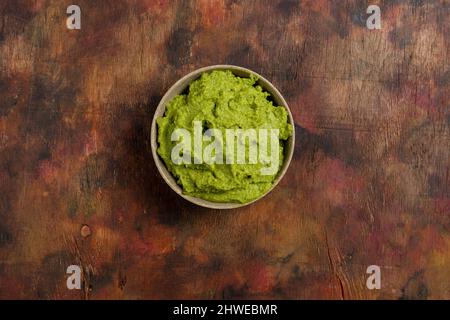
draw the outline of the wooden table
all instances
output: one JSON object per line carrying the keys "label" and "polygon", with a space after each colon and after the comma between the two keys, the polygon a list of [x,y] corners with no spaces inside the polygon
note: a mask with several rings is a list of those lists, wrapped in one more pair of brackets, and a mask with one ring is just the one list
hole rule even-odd
{"label": "wooden table", "polygon": [[[81,30],[66,29],[66,8],[72,1],[1,0],[0,11],[0,298],[75,299],[193,298],[380,299],[450,299],[450,5],[448,1],[282,1],[252,1],[224,0],[178,1],[156,0],[74,1],[81,9]],[[176,195],[160,178],[150,154],[150,122],[161,96],[178,78],[199,67],[224,63],[250,68],[272,81],[287,98],[296,122],[296,153],[286,176],[269,196],[248,207],[231,211],[218,211],[195,207]],[[67,290],[67,266],[80,265],[83,271],[83,290]],[[382,30],[366,29],[367,5],[376,3],[381,7]],[[381,290],[366,288],[367,266],[381,266]]]}

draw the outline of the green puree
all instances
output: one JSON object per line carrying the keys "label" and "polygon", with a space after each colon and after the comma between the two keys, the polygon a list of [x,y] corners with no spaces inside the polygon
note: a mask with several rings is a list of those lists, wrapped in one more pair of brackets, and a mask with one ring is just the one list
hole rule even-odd
{"label": "green puree", "polygon": [[[283,163],[284,154],[283,149],[285,142],[292,134],[292,127],[288,122],[288,115],[286,109],[280,106],[276,106],[267,98],[271,95],[258,86],[256,77],[244,78],[236,76],[230,71],[213,71],[208,73],[203,73],[200,78],[190,84],[188,93],[176,96],[167,106],[164,116],[157,119],[158,129],[158,153],[177,182],[182,188],[185,194],[215,202],[234,202],[245,203],[257,198],[270,189]],[[221,129],[224,133],[226,129],[278,129],[280,142],[278,171],[272,175],[262,175],[260,171],[263,163],[228,164],[224,159],[223,164],[212,163],[190,164],[174,164],[171,157],[172,148],[179,142],[171,140],[172,133],[177,128],[187,129],[194,137],[194,121],[202,121],[203,132],[208,129]],[[202,149],[210,143],[203,142]],[[224,149],[228,143],[224,137]],[[248,149],[248,142],[244,145]]]}

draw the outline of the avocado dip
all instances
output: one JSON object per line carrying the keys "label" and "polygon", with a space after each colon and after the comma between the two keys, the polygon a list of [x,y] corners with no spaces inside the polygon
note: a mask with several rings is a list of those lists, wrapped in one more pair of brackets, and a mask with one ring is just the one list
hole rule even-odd
{"label": "avocado dip", "polygon": [[[285,142],[293,133],[292,127],[288,122],[288,113],[284,107],[275,105],[269,100],[270,94],[257,84],[258,79],[254,76],[247,78],[238,77],[228,70],[216,70],[204,73],[196,80],[191,83],[186,93],[174,97],[167,105],[164,116],[157,119],[159,147],[157,151],[168,169],[182,189],[184,194],[215,202],[231,202],[246,203],[261,196],[271,188],[283,163]],[[253,147],[262,149],[262,134],[270,131],[272,139],[276,132],[276,140],[271,140],[267,159],[258,152],[257,161],[251,157]],[[260,132],[243,137],[238,134],[236,140],[228,133],[232,132]],[[264,169],[272,165],[275,169],[264,173]],[[205,155],[212,150],[213,161]],[[243,151],[244,155],[239,159],[239,154]],[[225,153],[232,150],[231,156]],[[277,160],[271,163],[268,158]],[[177,130],[182,130],[180,135]],[[243,146],[240,150],[239,143]]]}

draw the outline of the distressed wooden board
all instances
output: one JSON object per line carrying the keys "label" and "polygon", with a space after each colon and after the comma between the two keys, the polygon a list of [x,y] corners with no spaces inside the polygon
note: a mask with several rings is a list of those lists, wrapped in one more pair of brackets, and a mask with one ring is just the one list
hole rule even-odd
{"label": "distressed wooden board", "polygon": [[[30,0],[1,0],[0,13],[0,298],[78,299],[189,298],[294,298],[347,299],[450,298],[450,98],[450,5],[448,1],[381,1],[382,30],[369,31],[365,26],[367,1],[258,1],[76,0],[82,11],[82,30],[66,30],[66,7],[74,1]],[[266,198],[244,209],[223,212],[196,207],[181,199],[163,183],[151,158],[149,139],[151,117],[162,94],[181,76],[199,67],[223,63],[249,67],[272,81],[287,98],[296,120],[296,151],[291,167],[280,185]],[[82,265],[84,271],[83,290],[66,290],[66,267],[72,264]],[[367,265],[380,265],[382,273],[382,290],[368,290],[365,285]],[[79,233],[82,225],[89,224],[92,234],[85,238]]]}

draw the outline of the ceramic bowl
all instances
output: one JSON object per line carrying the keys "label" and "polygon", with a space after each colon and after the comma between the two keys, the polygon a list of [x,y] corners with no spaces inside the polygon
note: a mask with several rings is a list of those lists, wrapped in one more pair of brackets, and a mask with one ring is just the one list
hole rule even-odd
{"label": "ceramic bowl", "polygon": [[[293,156],[295,135],[295,128],[293,118],[287,103],[276,87],[263,77],[255,72],[245,68],[231,65],[214,65],[198,69],[186,75],[176,82],[164,95],[158,105],[154,115],[151,127],[151,144],[152,154],[158,170],[165,181],[175,192],[185,199],[199,206],[215,209],[232,209],[245,206],[257,201],[265,196],[272,190],[273,190],[285,174]],[[259,79],[258,84],[266,91],[270,93],[275,104],[280,106],[284,106],[288,113],[288,121],[292,126],[294,131],[292,135],[288,140],[286,145],[284,161],[282,167],[277,176],[271,188],[264,194],[258,198],[246,203],[234,203],[228,202],[224,203],[218,202],[213,202],[183,194],[182,188],[177,184],[175,179],[167,169],[164,163],[157,153],[158,144],[156,119],[164,115],[166,106],[174,97],[184,92],[191,82],[199,78],[202,73],[211,71],[214,70],[229,70],[238,77],[248,77],[253,74]]]}

